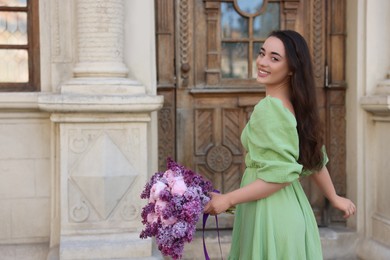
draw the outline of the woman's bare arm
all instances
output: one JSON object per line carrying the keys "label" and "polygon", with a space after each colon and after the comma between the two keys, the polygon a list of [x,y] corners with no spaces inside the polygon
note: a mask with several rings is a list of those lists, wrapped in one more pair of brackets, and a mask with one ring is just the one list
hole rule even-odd
{"label": "woman's bare arm", "polygon": [[318,172],[310,175],[310,177],[316,184],[320,189],[324,195],[330,202],[332,206],[344,212],[344,218],[347,218],[356,213],[356,207],[352,201],[346,198],[339,196],[336,192],[332,181],[326,166],[325,166]]}
{"label": "woman's bare arm", "polygon": [[266,182],[260,179],[258,179],[250,184],[225,194],[211,193],[211,200],[206,206],[204,212],[212,215],[219,214],[236,205],[240,203],[248,202],[258,200],[267,197],[285,187],[290,183],[272,183]]}

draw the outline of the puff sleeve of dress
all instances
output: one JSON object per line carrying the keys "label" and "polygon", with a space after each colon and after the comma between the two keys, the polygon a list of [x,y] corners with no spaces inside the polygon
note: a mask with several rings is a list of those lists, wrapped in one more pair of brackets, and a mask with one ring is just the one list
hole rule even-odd
{"label": "puff sleeve of dress", "polygon": [[283,106],[282,101],[271,96],[267,96],[260,101],[255,107],[248,122],[241,135],[241,140],[247,152],[245,160],[247,171],[253,172],[257,178],[261,179],[267,182],[281,183],[292,182],[298,179],[302,171],[302,165],[297,162],[299,155],[299,140],[296,127],[297,123],[295,117],[287,108]]}

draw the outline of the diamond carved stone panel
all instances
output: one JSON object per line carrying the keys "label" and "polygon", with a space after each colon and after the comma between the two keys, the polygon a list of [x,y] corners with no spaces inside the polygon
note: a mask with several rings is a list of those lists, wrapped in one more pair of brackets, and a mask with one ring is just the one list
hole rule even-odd
{"label": "diamond carved stone panel", "polygon": [[79,160],[75,163],[70,171],[71,178],[93,207],[102,219],[107,219],[127,192],[138,175],[137,171],[121,149],[117,146],[106,132],[103,132],[89,147],[84,154],[80,156]]}

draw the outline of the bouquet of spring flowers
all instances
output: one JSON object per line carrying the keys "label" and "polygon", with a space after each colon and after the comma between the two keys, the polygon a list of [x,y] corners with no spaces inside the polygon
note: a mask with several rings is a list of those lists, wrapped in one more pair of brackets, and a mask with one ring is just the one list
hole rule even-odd
{"label": "bouquet of spring flowers", "polygon": [[181,259],[185,242],[191,242],[196,228],[196,224],[203,213],[203,209],[209,200],[208,192],[212,191],[212,184],[200,175],[178,164],[169,157],[167,160],[167,170],[164,172],[158,172],[153,175],[141,194],[141,199],[148,199],[148,204],[142,208],[142,223],[147,226],[140,232],[140,238],[155,237],[158,248],[164,255],[170,256],[174,259]]}

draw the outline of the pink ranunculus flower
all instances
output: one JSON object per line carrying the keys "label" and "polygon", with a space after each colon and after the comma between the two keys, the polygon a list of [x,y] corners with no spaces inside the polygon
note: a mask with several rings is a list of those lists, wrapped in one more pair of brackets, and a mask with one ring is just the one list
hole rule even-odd
{"label": "pink ranunculus flower", "polygon": [[159,198],[161,191],[168,187],[167,186],[165,183],[158,181],[151,187],[149,201],[150,202],[154,203]]}
{"label": "pink ranunculus flower", "polygon": [[174,180],[173,184],[171,188],[171,191],[172,195],[177,195],[182,196],[185,192],[187,190],[187,186],[184,181],[183,177],[179,176],[180,177],[175,177]]}
{"label": "pink ranunculus flower", "polygon": [[151,224],[157,222],[159,216],[155,213],[151,212],[153,213],[149,213],[147,216],[147,222]]}
{"label": "pink ranunculus flower", "polygon": [[168,181],[172,180],[175,176],[175,172],[170,169],[169,169],[165,171],[163,175]]}
{"label": "pink ranunculus flower", "polygon": [[169,187],[172,187],[175,181],[176,176],[174,172],[172,170],[168,170],[166,171],[165,171],[163,176],[164,176],[167,181]]}
{"label": "pink ranunculus flower", "polygon": [[168,226],[175,224],[177,222],[177,218],[173,216],[172,216],[167,219],[163,219],[161,220],[163,225]]}

